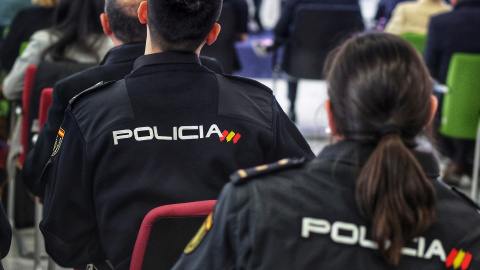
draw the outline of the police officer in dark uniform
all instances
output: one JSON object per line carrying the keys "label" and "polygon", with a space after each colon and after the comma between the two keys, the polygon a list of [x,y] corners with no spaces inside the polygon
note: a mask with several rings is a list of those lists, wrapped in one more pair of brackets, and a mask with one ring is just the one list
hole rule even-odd
{"label": "police officer in dark uniform", "polygon": [[[43,198],[45,190],[45,184],[38,181],[44,167],[51,155],[57,133],[64,118],[70,99],[86,89],[101,81],[121,80],[133,70],[134,61],[145,53],[146,27],[138,21],[137,10],[141,0],[130,0],[126,1],[108,0],[105,5],[105,12],[100,17],[105,34],[111,37],[114,42],[115,47],[108,52],[99,66],[90,68],[75,74],[56,83],[53,92],[53,102],[48,114],[47,121],[38,136],[35,147],[30,151],[25,161],[21,172],[23,180],[29,191],[38,196]],[[214,58],[200,57],[202,64],[217,73],[222,74],[222,69],[220,65]]]}
{"label": "police officer in dark uniform", "polygon": [[150,1],[141,3],[138,12],[141,23],[147,23],[146,55],[135,60],[134,69],[124,80],[102,84],[82,93],[71,101],[59,130],[52,155],[40,179],[46,182],[44,217],[40,225],[49,255],[61,266],[80,268],[92,262],[97,268],[108,260],[113,269],[127,269],[141,222],[149,210],[161,205],[202,200],[216,199],[229,174],[243,167],[253,166],[291,156],[311,159],[315,156],[302,136],[278,105],[270,89],[257,82],[241,78],[219,75],[201,65],[198,56],[202,45],[214,43],[220,29],[217,21],[221,8],[221,0],[186,0],[182,1]]}
{"label": "police officer in dark uniform", "polygon": [[437,107],[427,69],[413,47],[397,36],[383,33],[362,34],[347,41],[330,56],[327,78],[330,99],[326,104],[333,135],[337,143],[326,147],[315,160],[306,165],[302,160],[282,160],[276,163],[237,172],[223,190],[213,212],[194,239],[187,246],[184,253],[173,269],[422,269],[480,269],[480,220],[479,207],[469,199],[438,181],[439,171],[434,155],[416,150],[415,138],[431,121]]}

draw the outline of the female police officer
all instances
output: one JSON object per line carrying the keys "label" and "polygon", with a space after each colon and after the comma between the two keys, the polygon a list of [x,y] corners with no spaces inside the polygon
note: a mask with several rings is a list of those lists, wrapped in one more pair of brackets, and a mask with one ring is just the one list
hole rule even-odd
{"label": "female police officer", "polygon": [[380,33],[364,33],[350,39],[330,55],[327,77],[329,100],[326,104],[333,136],[338,142],[325,148],[313,162],[305,164],[295,160],[283,160],[278,163],[238,172],[224,189],[214,210],[196,236],[185,249],[185,253],[174,269],[480,269],[480,216],[476,204],[437,181],[439,172],[435,158],[431,154],[415,151],[415,137],[428,126],[437,107],[428,73],[420,57],[408,43],[396,36]]}

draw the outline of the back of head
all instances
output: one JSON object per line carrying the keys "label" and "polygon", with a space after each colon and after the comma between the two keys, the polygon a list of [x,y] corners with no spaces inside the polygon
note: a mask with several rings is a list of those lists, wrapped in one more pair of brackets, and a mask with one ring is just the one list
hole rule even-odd
{"label": "back of head", "polygon": [[103,35],[102,27],[100,21],[100,15],[103,11],[105,3],[104,0],[61,0],[55,11],[54,18],[53,29],[61,33],[61,38],[44,52],[43,56],[50,54],[54,60],[63,60],[65,57],[64,53],[66,48],[70,45],[75,43],[80,49],[93,55],[96,55],[94,48],[95,40],[89,39],[87,38],[93,34]]}
{"label": "back of head", "polygon": [[137,12],[140,4],[143,0],[105,0],[105,13],[107,14],[110,27],[116,38],[125,43],[141,42],[145,42],[146,38],[146,26],[140,23]]}
{"label": "back of head", "polygon": [[375,149],[364,165],[357,180],[356,199],[359,210],[373,225],[372,238],[379,243],[379,250],[388,263],[398,264],[401,254],[401,250],[405,243],[426,230],[435,220],[435,194],[432,183],[428,180],[413,154],[412,150],[415,145],[414,138],[428,125],[431,115],[431,102],[432,86],[428,72],[421,58],[412,46],[400,37],[384,33],[364,33],[350,39],[330,54],[327,66],[327,77],[332,115],[336,125],[336,132],[348,140],[353,140],[363,144],[375,145]]}
{"label": "back of head", "polygon": [[222,4],[222,0],[148,0],[148,25],[152,41],[152,46],[164,50],[177,50],[194,52],[203,42],[212,28],[219,18]]}

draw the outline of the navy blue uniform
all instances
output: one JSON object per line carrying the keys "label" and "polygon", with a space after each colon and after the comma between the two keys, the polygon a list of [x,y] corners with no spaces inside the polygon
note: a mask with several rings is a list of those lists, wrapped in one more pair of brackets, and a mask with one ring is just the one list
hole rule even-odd
{"label": "navy blue uniform", "polygon": [[314,158],[310,148],[295,126],[286,116],[277,103],[270,89],[257,82],[242,78],[218,75],[201,65],[198,56],[190,53],[166,52],[139,57],[135,62],[134,70],[123,80],[106,84],[85,92],[71,101],[57,138],[53,154],[40,180],[47,181],[44,218],[40,226],[45,238],[47,251],[58,264],[78,268],[88,263],[109,260],[116,269],[127,269],[141,222],[149,210],[161,205],[202,200],[216,199],[229,174],[243,167],[256,165],[290,156]]}
{"label": "navy blue uniform", "polygon": [[173,269],[322,269],[433,269],[480,269],[480,215],[475,204],[436,180],[438,176],[438,167],[433,155],[422,153],[415,154],[426,175],[433,183],[437,197],[436,211],[438,218],[437,222],[423,234],[405,245],[398,267],[387,264],[376,250],[377,244],[371,240],[371,224],[360,215],[355,202],[355,184],[360,169],[374,148],[361,146],[353,142],[341,142],[325,148],[315,160],[308,164],[302,164],[297,161],[282,161],[269,167],[259,167],[251,171],[239,171],[231,183],[227,184],[221,194],[213,213],[213,221],[205,228],[210,228],[202,242],[192,241],[187,247],[184,254]]}
{"label": "navy blue uniform", "polygon": [[428,37],[425,49],[424,56],[425,62],[430,71],[431,76],[438,80],[442,84],[446,82],[448,68],[452,54],[456,52],[469,53],[480,53],[480,0],[461,0],[457,5],[455,5],[453,11],[445,13],[432,17],[429,24]]}
{"label": "navy blue uniform", "polygon": [[[99,66],[90,68],[68,77],[56,83],[53,92],[53,102],[48,112],[48,116],[47,121],[39,135],[35,146],[29,153],[25,161],[21,172],[22,178],[29,191],[38,196],[43,198],[45,191],[45,183],[39,183],[38,179],[50,157],[55,141],[56,136],[65,115],[65,111],[69,105],[69,100],[83,91],[101,81],[105,81],[118,80],[122,79],[132,71],[135,60],[144,54],[145,48],[145,43],[133,43],[131,44],[125,44],[114,48],[109,51]],[[223,74],[222,70],[219,64],[216,60],[206,57],[201,57],[201,63],[216,73]]]}

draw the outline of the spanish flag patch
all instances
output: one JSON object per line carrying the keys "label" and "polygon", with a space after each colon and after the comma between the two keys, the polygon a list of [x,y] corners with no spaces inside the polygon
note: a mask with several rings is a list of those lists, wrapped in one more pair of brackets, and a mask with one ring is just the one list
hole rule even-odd
{"label": "spanish flag patch", "polygon": [[56,155],[60,149],[60,148],[62,144],[65,133],[65,130],[62,128],[60,128],[57,135],[54,146],[52,155],[51,155],[52,157]]}
{"label": "spanish flag patch", "polygon": [[184,250],[184,254],[189,254],[193,252],[198,246],[204,238],[207,233],[211,228],[213,224],[213,212],[211,212],[202,225],[196,234],[188,244]]}

